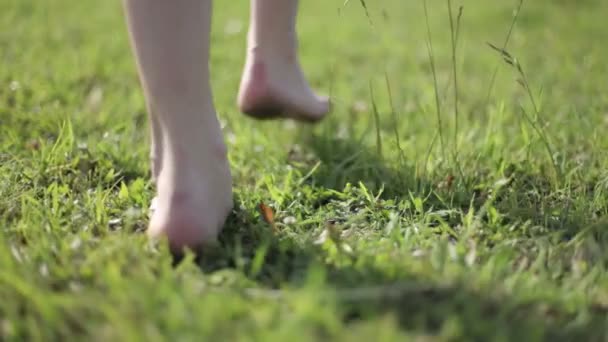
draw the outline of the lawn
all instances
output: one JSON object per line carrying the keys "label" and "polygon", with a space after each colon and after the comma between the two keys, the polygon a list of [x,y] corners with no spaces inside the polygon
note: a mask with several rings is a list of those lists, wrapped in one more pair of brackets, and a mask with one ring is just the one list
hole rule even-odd
{"label": "lawn", "polygon": [[[542,0],[510,1],[455,0],[449,1],[421,1],[388,0],[372,2],[314,0],[302,1],[299,26],[302,61],[313,86],[334,99],[331,115],[318,126],[254,121],[240,114],[234,103],[244,56],[248,13],[246,1],[216,1],[212,37],[212,76],[216,105],[223,124],[234,177],[235,207],[216,246],[174,261],[165,244],[149,242],[144,233],[154,189],[149,180],[147,119],[119,1],[36,0],[0,0],[0,340],[139,340],[220,341],[243,340],[283,341],[470,340],[552,340],[607,341],[608,337],[608,57],[607,1]],[[261,216],[261,203],[274,214]]]}

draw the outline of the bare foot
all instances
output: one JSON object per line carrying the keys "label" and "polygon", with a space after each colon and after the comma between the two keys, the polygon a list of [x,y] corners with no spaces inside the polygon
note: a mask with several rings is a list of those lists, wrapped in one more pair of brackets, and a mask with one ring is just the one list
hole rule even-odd
{"label": "bare foot", "polygon": [[255,51],[249,54],[242,76],[238,98],[238,106],[243,113],[258,119],[288,118],[308,122],[315,122],[320,120],[326,115],[330,108],[329,98],[322,96],[318,96],[313,92],[305,79],[296,59],[292,57],[284,58],[276,57],[266,58],[256,55]]}
{"label": "bare foot", "polygon": [[[147,234],[153,238],[167,237],[172,252],[178,254],[183,252],[183,248],[195,249],[205,244],[215,241],[232,207],[232,183],[228,160],[226,158],[226,149],[221,137],[221,133],[218,126],[215,134],[205,134],[205,130],[200,130],[194,140],[188,132],[184,132],[184,138],[164,139],[162,167],[157,180],[157,196],[154,200],[152,214]],[[170,143],[166,140],[178,140]]]}

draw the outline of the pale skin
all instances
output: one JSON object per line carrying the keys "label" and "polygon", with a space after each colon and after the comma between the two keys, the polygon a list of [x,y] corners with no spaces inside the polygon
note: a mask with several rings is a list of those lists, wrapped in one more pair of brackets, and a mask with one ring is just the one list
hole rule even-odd
{"label": "pale skin", "polygon": [[[131,42],[149,114],[152,138],[151,149],[152,174],[157,186],[155,209],[151,217],[148,232],[152,238],[166,238],[172,251],[180,252],[185,248],[197,248],[216,239],[232,206],[232,182],[226,147],[214,106],[209,74],[209,56],[212,0],[123,0]],[[296,20],[298,0],[251,0],[251,17],[247,43],[248,50],[237,99],[238,106],[242,112],[256,118],[289,118],[301,121],[315,122],[323,118],[329,110],[329,100],[314,93],[306,81],[299,64],[297,52]]]}

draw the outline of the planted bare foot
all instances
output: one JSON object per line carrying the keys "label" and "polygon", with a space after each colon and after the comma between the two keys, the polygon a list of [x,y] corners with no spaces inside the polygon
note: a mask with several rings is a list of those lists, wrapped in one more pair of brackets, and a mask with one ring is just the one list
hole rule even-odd
{"label": "planted bare foot", "polygon": [[328,112],[330,108],[329,98],[325,96],[319,96],[313,92],[305,78],[296,59],[292,57],[283,58],[275,57],[266,58],[258,55],[253,51],[248,56],[241,81],[238,99],[238,106],[243,113],[258,119],[288,118],[300,121],[313,122],[321,120]]}
{"label": "planted bare foot", "polygon": [[164,138],[162,167],[157,179],[157,193],[147,234],[153,238],[167,238],[171,251],[179,255],[185,248],[196,249],[201,246],[215,241],[232,207],[232,181],[224,144],[218,127],[216,133],[206,134],[203,128],[194,135],[190,134],[186,128],[182,137]]}

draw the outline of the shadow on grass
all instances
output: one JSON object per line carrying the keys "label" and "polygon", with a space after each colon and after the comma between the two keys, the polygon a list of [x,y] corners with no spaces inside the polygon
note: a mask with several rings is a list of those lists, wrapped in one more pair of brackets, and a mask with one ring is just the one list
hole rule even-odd
{"label": "shadow on grass", "polygon": [[[396,165],[388,165],[378,151],[366,147],[356,140],[336,138],[334,134],[322,134],[307,139],[302,143],[309,147],[321,163],[319,167],[310,177],[308,183],[313,186],[342,191],[347,183],[356,184],[362,182],[374,195],[382,188],[381,199],[409,199],[410,195],[425,198],[425,206],[440,210],[458,209],[454,212],[466,213],[472,208],[478,213],[495,190],[488,182],[492,177],[484,173],[493,172],[479,167],[465,175],[466,179],[457,179],[450,190],[440,189],[445,183],[445,176],[417,174],[415,166],[404,161]],[[583,230],[596,225],[607,226],[608,208],[598,202],[596,194],[607,190],[598,188],[598,184],[602,184],[601,179],[591,177],[581,184],[557,191],[547,175],[553,170],[538,170],[533,164],[515,162],[506,167],[501,177],[509,180],[493,200],[493,205],[502,215],[502,225],[507,225],[528,223],[536,227],[529,232],[530,236],[556,236],[564,240],[569,240]],[[462,217],[453,217],[449,219],[456,225],[462,223]]]}
{"label": "shadow on grass", "polygon": [[[319,290],[320,303],[325,300],[336,303],[338,317],[348,326],[389,315],[395,318],[401,329],[409,333],[430,334],[444,334],[450,338],[485,341],[490,337],[511,340],[600,340],[604,333],[605,318],[608,312],[604,307],[590,307],[588,313],[575,312],[558,304],[539,299],[516,300],[504,294],[499,294],[488,288],[477,289],[465,283],[441,284],[406,271],[397,276],[371,265],[361,265],[354,260],[349,264],[339,266],[326,263],[323,259],[326,253],[320,246],[302,244],[290,238],[276,237],[260,224],[259,218],[240,211],[232,215],[226,230],[221,237],[221,248],[207,255],[202,255],[198,261],[201,269],[207,273],[217,271],[227,267],[239,269],[258,287],[262,288],[261,293],[288,287],[294,289],[306,287],[308,272],[314,267],[319,266],[325,270],[325,287]],[[264,258],[255,274],[249,273],[261,248],[265,251]],[[270,293],[269,300],[284,300]],[[319,330],[322,336],[324,327],[320,325]],[[581,322],[581,315],[589,315]]]}
{"label": "shadow on grass", "polygon": [[[588,307],[589,313],[574,312],[561,304],[548,302],[542,299],[515,299],[487,288],[477,289],[465,283],[452,284],[448,286],[424,279],[405,270],[397,276],[372,265],[362,265],[356,261],[338,266],[324,261],[326,253],[320,246],[302,242],[292,237],[275,235],[265,222],[250,210],[236,210],[230,217],[220,238],[222,247],[199,258],[198,263],[203,271],[211,272],[227,268],[235,268],[243,272],[249,280],[267,290],[305,286],[310,269],[319,266],[325,270],[327,287],[336,291],[328,300],[337,301],[341,320],[347,324],[353,324],[386,315],[394,316],[403,330],[425,334],[445,334],[451,338],[473,340],[486,340],[490,337],[512,340],[519,339],[600,340],[604,335],[606,308]],[[328,188],[341,191],[347,183],[363,182],[374,193],[383,188],[382,198],[399,198],[408,195],[410,191],[420,193],[433,187],[429,181],[416,179],[413,168],[405,166],[396,171],[385,165],[381,156],[366,149],[356,142],[320,136],[307,143],[322,164],[307,181],[310,186]],[[524,220],[530,217],[517,216],[518,210],[512,210],[507,220]],[[235,208],[239,208],[240,201],[236,199]]]}
{"label": "shadow on grass", "polygon": [[338,191],[342,191],[347,183],[356,184],[362,182],[371,192],[376,193],[381,189],[383,190],[381,197],[387,198],[408,196],[410,191],[415,192],[427,189],[432,185],[425,179],[417,178],[415,168],[405,161],[396,166],[388,166],[379,149],[371,150],[355,139],[339,138],[332,134],[325,133],[304,139],[303,144],[308,147],[320,162],[319,168],[311,175],[309,182],[314,186],[332,189]]}

